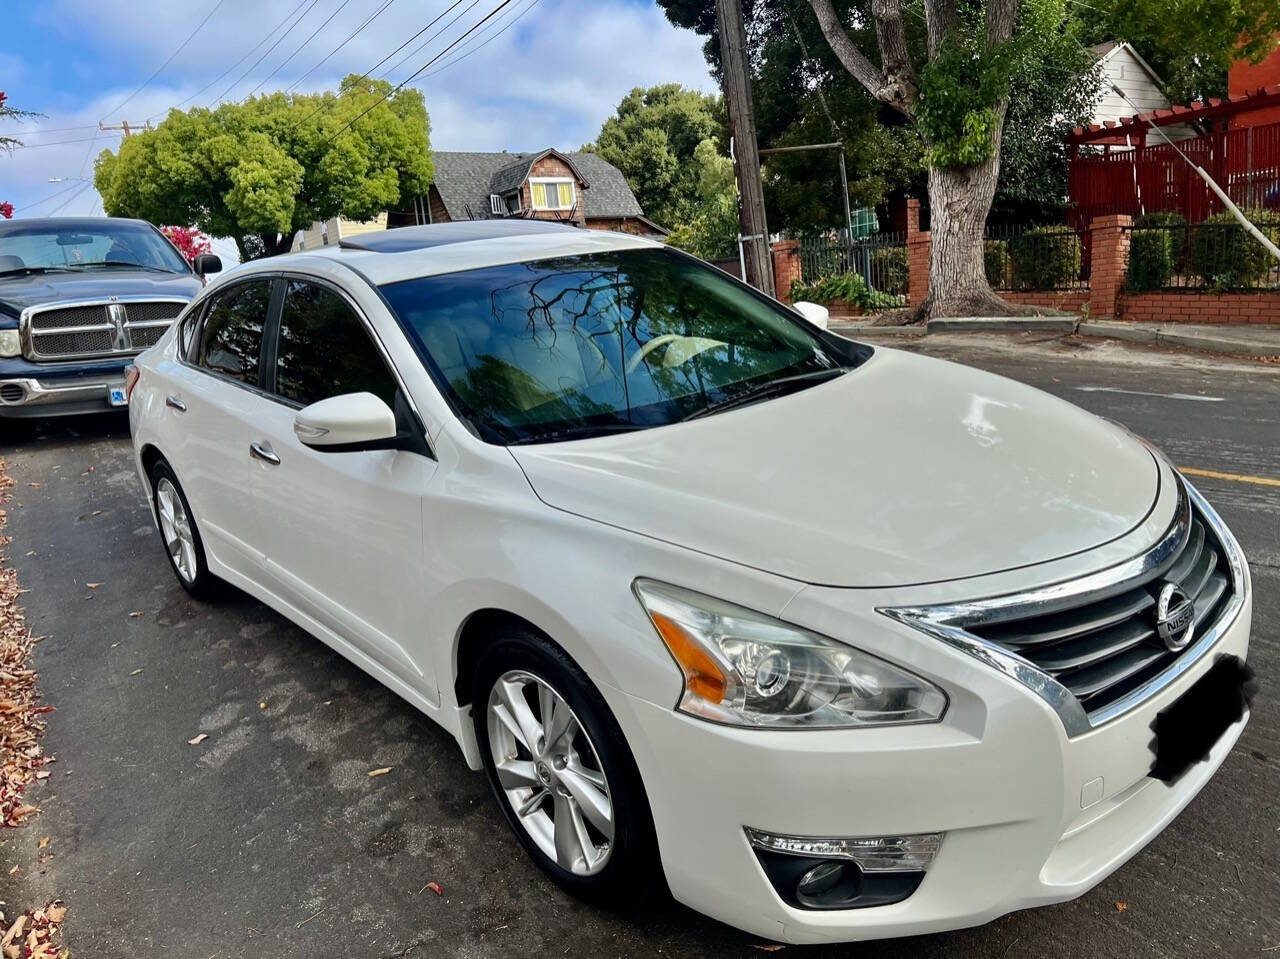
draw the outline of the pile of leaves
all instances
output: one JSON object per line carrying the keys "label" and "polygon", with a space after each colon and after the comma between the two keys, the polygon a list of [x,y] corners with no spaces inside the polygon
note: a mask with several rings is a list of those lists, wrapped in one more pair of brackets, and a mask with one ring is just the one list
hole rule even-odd
{"label": "pile of leaves", "polygon": [[[37,739],[44,726],[41,716],[52,711],[53,707],[39,704],[35,672],[26,665],[30,651],[36,641],[25,624],[23,613],[18,600],[21,593],[14,568],[0,564],[0,826],[16,826],[38,809],[23,800],[24,790],[31,782],[48,778],[47,760]],[[4,473],[4,462],[0,460],[0,498],[14,481]],[[0,506],[0,530],[5,525],[6,513]],[[9,539],[0,533],[0,547],[7,545]]]}
{"label": "pile of leaves", "polygon": [[68,909],[61,900],[53,900],[42,908],[29,911],[19,916],[8,928],[0,940],[0,954],[5,959],[69,959],[70,951],[60,947],[61,926]]}

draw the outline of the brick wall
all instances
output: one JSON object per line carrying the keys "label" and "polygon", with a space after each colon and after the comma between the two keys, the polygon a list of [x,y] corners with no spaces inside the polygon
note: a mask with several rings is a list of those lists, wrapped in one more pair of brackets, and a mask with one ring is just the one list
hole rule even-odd
{"label": "brick wall", "polygon": [[1131,223],[1131,216],[1118,214],[1098,217],[1091,222],[1090,286],[1089,305],[1091,317],[1100,318],[1110,318],[1115,316],[1117,299],[1124,286],[1127,267]]}
{"label": "brick wall", "polygon": [[931,246],[930,233],[919,229],[920,211],[919,199],[909,198],[906,204],[906,233],[908,257],[908,291],[907,302],[908,306],[919,306],[927,296],[929,287],[929,266]]}
{"label": "brick wall", "polygon": [[1166,291],[1120,295],[1118,303],[1116,318],[1136,322],[1217,324],[1261,324],[1280,325],[1280,292],[1214,294],[1201,291]]}
{"label": "brick wall", "polygon": [[793,281],[802,279],[800,252],[800,244],[798,240],[781,240],[772,245],[772,257],[777,299],[784,303],[791,304],[790,290]]}

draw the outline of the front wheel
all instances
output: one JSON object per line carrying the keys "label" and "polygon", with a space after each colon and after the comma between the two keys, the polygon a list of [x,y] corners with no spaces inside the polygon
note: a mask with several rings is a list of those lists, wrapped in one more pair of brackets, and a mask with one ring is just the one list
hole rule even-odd
{"label": "front wheel", "polygon": [[643,900],[659,885],[656,850],[648,805],[635,763],[606,704],[578,667],[560,650],[536,633],[514,630],[501,636],[483,655],[474,676],[473,717],[489,780],[508,822],[531,857],[557,883],[579,897],[611,906]]}

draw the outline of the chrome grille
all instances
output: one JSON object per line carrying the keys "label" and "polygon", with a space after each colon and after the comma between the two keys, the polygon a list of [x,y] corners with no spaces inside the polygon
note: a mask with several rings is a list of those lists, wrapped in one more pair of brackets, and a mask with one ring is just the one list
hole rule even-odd
{"label": "chrome grille", "polygon": [[1193,602],[1195,612],[1192,639],[1221,617],[1231,598],[1231,577],[1223,549],[1200,516],[1193,512],[1188,537],[1170,564],[1119,594],[1043,615],[967,627],[968,631],[1021,657],[1049,675],[1071,692],[1088,714],[1107,707],[1170,666],[1187,649],[1169,650],[1156,634],[1156,602],[1164,583],[1176,582]]}
{"label": "chrome grille", "polygon": [[120,300],[108,302],[74,303],[34,308],[25,312],[21,325],[24,355],[35,361],[127,355],[137,353],[155,344],[187,304],[182,300]]}
{"label": "chrome grille", "polygon": [[[1213,508],[1193,486],[1175,474],[1177,500],[1174,519],[1159,540],[1147,551],[1120,564],[1075,579],[1040,586],[1028,591],[931,606],[879,608],[882,614],[931,635],[1023,685],[1058,714],[1069,737],[1081,735],[1128,712],[1181,678],[1218,645],[1248,601],[1247,567],[1240,547]],[[1156,637],[1158,595],[1170,581],[1178,583],[1192,602],[1194,621],[1189,643],[1173,652]]]}

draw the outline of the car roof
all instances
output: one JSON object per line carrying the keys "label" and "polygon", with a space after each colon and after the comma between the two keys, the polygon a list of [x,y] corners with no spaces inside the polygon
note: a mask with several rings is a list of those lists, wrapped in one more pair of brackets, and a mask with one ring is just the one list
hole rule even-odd
{"label": "car roof", "polygon": [[7,220],[0,220],[0,234],[8,232],[25,233],[35,230],[50,229],[92,231],[101,231],[104,226],[113,225],[153,228],[149,222],[140,219],[109,217],[41,217],[39,218],[22,218]]}
{"label": "car roof", "polygon": [[661,243],[628,234],[591,230],[532,220],[481,220],[389,229],[348,238],[335,245],[255,261],[231,272],[239,276],[249,272],[285,270],[322,259],[346,264],[378,285],[416,278],[504,264],[617,250],[662,248]]}

